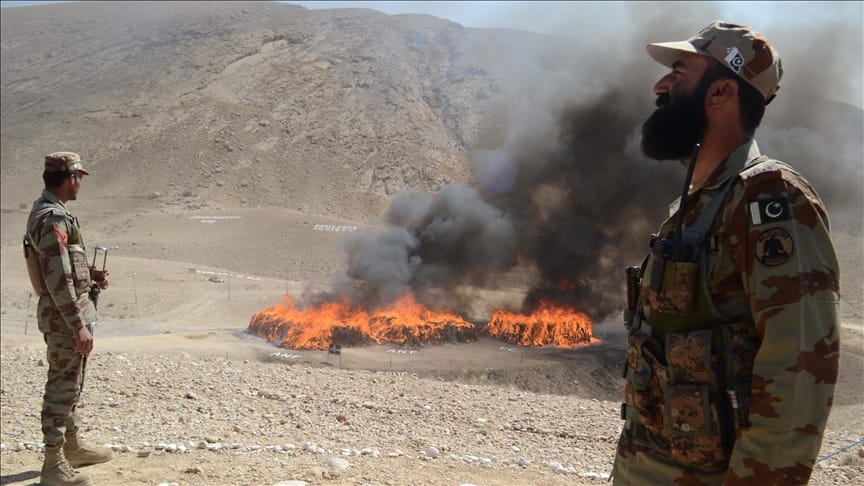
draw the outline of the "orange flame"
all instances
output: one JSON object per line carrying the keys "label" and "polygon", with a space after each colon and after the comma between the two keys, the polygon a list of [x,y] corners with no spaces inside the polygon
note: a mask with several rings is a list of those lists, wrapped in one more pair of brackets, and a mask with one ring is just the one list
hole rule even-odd
{"label": "orange flame", "polygon": [[574,310],[568,307],[561,307],[547,301],[540,301],[539,307],[529,315],[496,310],[482,332],[492,336],[501,338],[511,343],[524,346],[542,346],[551,345],[563,347],[571,347],[598,342],[592,335],[592,320],[585,314]]}
{"label": "orange flame", "polygon": [[326,349],[332,344],[365,344],[389,342],[403,344],[420,344],[459,341],[476,341],[476,327],[453,313],[432,311],[418,304],[412,296],[406,295],[390,305],[370,313],[350,306],[345,300],[326,302],[304,310],[295,309],[292,297],[284,296],[282,303],[276,304],[254,314],[247,329],[248,333],[259,335],[283,347],[293,349]]}

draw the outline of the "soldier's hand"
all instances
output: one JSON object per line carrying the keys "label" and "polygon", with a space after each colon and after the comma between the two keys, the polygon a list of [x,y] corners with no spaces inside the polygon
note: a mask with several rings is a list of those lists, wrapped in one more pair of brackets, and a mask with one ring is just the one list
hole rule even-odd
{"label": "soldier's hand", "polygon": [[102,289],[106,289],[109,284],[108,277],[111,273],[107,270],[98,270],[91,266],[91,280],[95,283]]}
{"label": "soldier's hand", "polygon": [[86,326],[83,326],[73,333],[75,341],[75,352],[84,356],[88,356],[91,352],[93,348],[93,336]]}

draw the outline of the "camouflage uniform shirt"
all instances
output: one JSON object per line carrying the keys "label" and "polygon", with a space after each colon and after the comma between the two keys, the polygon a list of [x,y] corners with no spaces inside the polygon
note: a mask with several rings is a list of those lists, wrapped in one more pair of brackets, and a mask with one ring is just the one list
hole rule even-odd
{"label": "camouflage uniform shirt", "polygon": [[[697,273],[696,289],[702,288],[720,321],[742,322],[755,334],[754,358],[748,365],[748,413],[743,422],[728,429],[723,450],[693,453],[694,462],[686,463],[649,447],[640,447],[627,440],[627,424],[620,440],[614,473],[615,484],[807,484],[817,456],[833,398],[839,363],[839,268],[829,234],[829,221],[824,205],[809,183],[787,164],[762,157],[754,139],[737,148],[702,186],[690,189],[683,225],[689,228],[725,183],[732,183],[708,232],[709,256],[703,259],[704,273]],[[668,348],[670,341],[649,288],[654,262],[649,258],[641,286],[641,312],[650,334]],[[678,217],[674,215],[661,225],[660,236],[675,228]],[[658,420],[668,429],[672,420],[668,414]],[[701,317],[684,313],[680,319],[698,321]],[[715,460],[700,463],[706,457]],[[760,163],[747,165],[758,158]]]}
{"label": "camouflage uniform shirt", "polygon": [[91,284],[89,266],[86,259],[86,250],[77,219],[73,217],[64,204],[52,192],[45,190],[40,199],[35,201],[27,224],[27,231],[35,244],[39,260],[40,272],[48,294],[40,297],[37,311],[40,331],[44,333],[55,332],[64,332],[69,334],[96,321],[96,311],[89,298],[88,292]]}

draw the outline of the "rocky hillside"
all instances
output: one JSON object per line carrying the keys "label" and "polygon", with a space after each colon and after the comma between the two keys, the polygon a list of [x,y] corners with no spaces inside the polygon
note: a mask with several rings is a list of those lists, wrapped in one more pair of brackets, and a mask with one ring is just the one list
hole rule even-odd
{"label": "rocky hillside", "polygon": [[97,2],[5,9],[2,18],[2,164],[4,206],[17,206],[39,188],[37,161],[47,151],[66,146],[85,154],[106,185],[99,185],[98,194],[144,198],[186,194],[190,200],[220,200],[231,206],[279,206],[317,213],[362,218],[379,213],[388,196],[406,187],[434,190],[448,182],[469,182],[468,149],[475,144],[486,103],[496,92],[498,73],[508,61],[505,52],[482,48],[506,38],[523,47],[541,43],[541,36],[525,33],[474,31],[434,17],[409,15],[391,16],[365,9],[310,11],[297,6],[272,3],[107,3]]}
{"label": "rocky hillside", "polygon": [[[673,30],[662,30],[633,13],[633,32],[623,33],[607,48],[630,54],[613,59],[584,47],[576,39],[497,29],[472,29],[427,15],[388,15],[369,9],[317,10],[270,2],[78,2],[3,9],[0,49],[0,146],[4,245],[15,245],[29,204],[41,190],[41,156],[58,148],[79,151],[94,172],[75,207],[94,243],[121,247],[127,256],[178,260],[274,276],[344,273],[333,260],[336,235],[320,236],[319,228],[360,228],[400,214],[425,225],[443,218],[454,221],[434,244],[416,251],[425,262],[470,271],[447,285],[509,284],[508,270],[525,280],[532,268],[540,273],[539,286],[580,276],[588,300],[620,303],[620,267],[640,262],[646,238],[680,189],[683,172],[677,164],[648,162],[638,150],[638,128],[653,106],[650,87],[663,70],[643,52],[646,39],[666,39],[670,32],[693,30],[688,19],[677,19]],[[758,136],[762,150],[801,169],[828,204],[835,230],[860,235],[862,218],[862,110],[849,104],[823,101],[828,88],[802,84],[813,64],[799,62],[803,51],[784,54],[789,73],[782,96],[770,106]],[[210,231],[188,219],[221,211],[225,228]],[[286,250],[303,245],[322,254],[321,264]],[[398,208],[391,205],[408,188],[440,199],[406,198]],[[470,187],[444,198],[438,190],[453,181]],[[241,259],[236,250],[252,248],[274,259]],[[415,216],[427,207],[445,212]],[[440,284],[425,273],[417,279]]]}

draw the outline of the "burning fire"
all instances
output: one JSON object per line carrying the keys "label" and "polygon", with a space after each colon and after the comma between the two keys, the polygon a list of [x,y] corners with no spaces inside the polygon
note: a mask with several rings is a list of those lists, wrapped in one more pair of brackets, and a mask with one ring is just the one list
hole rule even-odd
{"label": "burning fire", "polygon": [[482,330],[489,335],[501,338],[511,343],[523,346],[540,346],[553,345],[563,347],[574,347],[599,341],[592,336],[592,321],[587,315],[567,307],[561,307],[547,301],[541,301],[537,309],[533,311],[530,315],[499,311],[494,312],[488,324]]}
{"label": "burning fire", "polygon": [[283,296],[283,302],[253,314],[247,332],[261,336],[282,347],[292,349],[328,349],[330,344],[351,345],[378,344],[385,342],[404,344],[421,344],[460,341],[475,341],[477,337],[476,327],[453,313],[432,311],[420,305],[410,296],[404,296],[389,306],[370,312],[351,307],[346,301],[326,302],[304,310],[296,309],[290,296]]}
{"label": "burning fire", "polygon": [[[350,345],[380,344],[386,342],[411,345],[446,342],[464,342],[477,341],[476,327],[454,313],[432,311],[417,303],[412,296],[406,295],[389,306],[370,312],[351,306],[345,300],[325,302],[304,310],[295,308],[292,297],[284,296],[282,302],[254,314],[247,329],[248,333],[258,335],[282,347],[292,349],[327,349],[331,344]],[[592,335],[592,321],[586,314],[542,300],[537,309],[529,315],[496,310],[482,332],[520,346],[549,346],[571,347],[598,342]]]}

